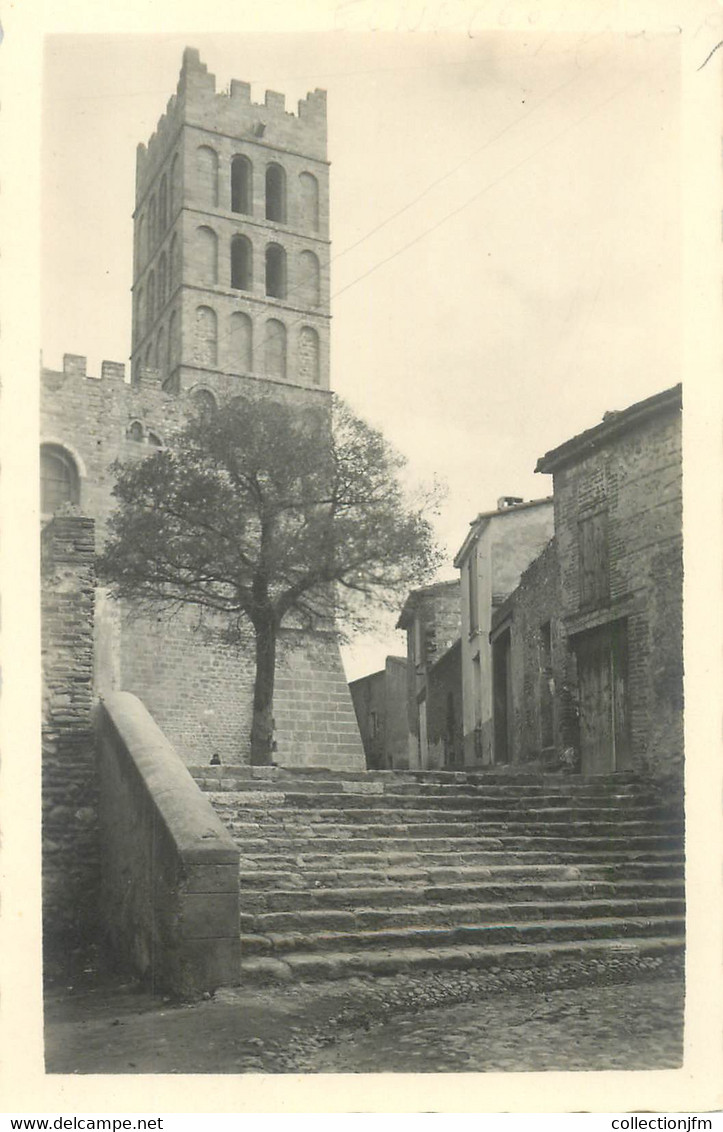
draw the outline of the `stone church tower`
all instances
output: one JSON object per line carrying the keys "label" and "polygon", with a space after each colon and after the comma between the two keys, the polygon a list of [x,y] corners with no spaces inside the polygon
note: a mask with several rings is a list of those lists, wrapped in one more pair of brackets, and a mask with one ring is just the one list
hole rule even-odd
{"label": "stone church tower", "polygon": [[263,106],[250,102],[250,85],[233,80],[228,94],[216,94],[214,81],[194,49],[186,49],[178,89],[148,146],[138,146],[134,224],[134,252],[132,373],[136,379],[142,365],[159,370],[167,392],[230,395],[247,392],[261,381],[291,390],[324,392],[329,390],[329,219],[325,92],[317,90],[299,103],[298,117],[285,111],[283,94],[267,91]]}
{"label": "stone church tower", "polygon": [[[249,84],[232,80],[229,93],[216,93],[214,80],[194,49],[186,49],[177,90],[148,145],[138,146],[134,219],[133,321],[130,383],[121,364],[104,361],[100,378],[87,376],[85,357],[65,354],[62,371],[42,371],[42,509],[46,520],[60,504],[70,501],[95,520],[100,538],[112,504],[112,461],[143,456],[143,445],[161,446],[194,404],[217,405],[236,396],[271,395],[301,407],[329,405],[329,206],[325,92],[316,90],[299,103],[298,116],[284,110],[284,96],[267,90],[264,104],[251,103]],[[97,595],[94,687],[97,695],[120,688],[137,694],[188,763],[207,762],[212,755],[228,764],[248,760],[254,668],[252,647],[247,655],[221,646],[198,628],[196,614],[156,620]],[[335,634],[284,629],[274,703],[278,764],[363,769],[365,759]]]}

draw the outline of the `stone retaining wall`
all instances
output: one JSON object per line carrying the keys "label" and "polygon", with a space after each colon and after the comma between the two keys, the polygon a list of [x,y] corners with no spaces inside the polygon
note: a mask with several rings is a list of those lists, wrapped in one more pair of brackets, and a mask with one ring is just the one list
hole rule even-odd
{"label": "stone retaining wall", "polygon": [[46,949],[64,940],[91,936],[96,928],[99,884],[99,860],[97,818],[97,783],[91,722],[94,602],[94,520],[70,514],[56,517],[42,531],[42,666],[43,684],[42,745],[43,901],[44,941]]}
{"label": "stone retaining wall", "polygon": [[102,875],[101,915],[116,955],[146,977],[154,990],[165,989],[181,995],[193,995],[238,981],[240,954],[239,923],[238,850],[183,764],[137,696],[119,691],[100,705],[97,721]]}

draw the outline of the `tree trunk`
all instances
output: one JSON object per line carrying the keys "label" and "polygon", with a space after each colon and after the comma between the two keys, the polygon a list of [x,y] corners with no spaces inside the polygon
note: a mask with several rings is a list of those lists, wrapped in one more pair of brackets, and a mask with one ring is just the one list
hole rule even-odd
{"label": "tree trunk", "polygon": [[268,622],[255,625],[255,645],[256,665],[251,736],[251,765],[271,765],[273,754],[273,701],[276,654],[276,627],[272,618]]}

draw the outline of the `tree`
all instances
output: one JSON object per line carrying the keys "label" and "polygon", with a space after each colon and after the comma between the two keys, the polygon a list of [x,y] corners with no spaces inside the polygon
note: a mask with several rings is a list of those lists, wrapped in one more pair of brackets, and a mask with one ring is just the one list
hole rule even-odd
{"label": "tree", "polygon": [[392,603],[409,590],[429,580],[441,561],[428,516],[437,491],[409,499],[400,480],[405,460],[375,431],[335,397],[329,409],[300,409],[264,396],[256,401],[237,398],[217,412],[199,412],[174,436],[170,447],[140,461],[117,465],[114,494],[120,505],[110,520],[108,541],[99,561],[99,573],[119,595],[156,608],[194,606],[220,615],[223,637],[239,646],[250,624],[255,638],[255,674],[250,761],[257,765],[272,761],[272,709],[278,635],[282,623],[362,626],[369,618],[374,602]]}

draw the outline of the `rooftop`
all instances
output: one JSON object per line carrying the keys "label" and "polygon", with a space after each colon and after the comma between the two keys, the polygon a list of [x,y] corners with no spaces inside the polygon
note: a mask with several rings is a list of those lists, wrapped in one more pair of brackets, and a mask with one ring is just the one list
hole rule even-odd
{"label": "rooftop", "polygon": [[546,453],[538,460],[535,471],[548,474],[579,460],[615,439],[626,431],[636,427],[657,414],[674,410],[680,410],[682,403],[682,385],[677,385],[634,404],[623,410],[606,412],[601,423],[579,434]]}
{"label": "rooftop", "polygon": [[505,496],[501,498],[496,509],[479,513],[470,523],[470,529],[462,545],[456,555],[453,563],[458,569],[471,546],[482,533],[493,519],[499,519],[514,513],[546,505],[552,505],[553,496],[547,496],[533,500],[510,503],[505,501],[514,498]]}

